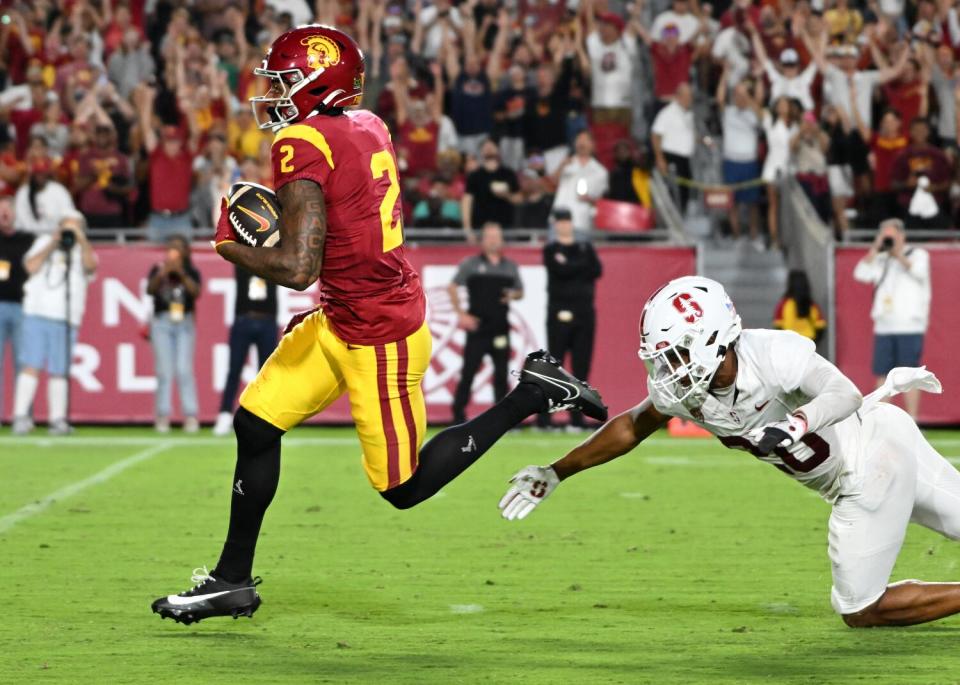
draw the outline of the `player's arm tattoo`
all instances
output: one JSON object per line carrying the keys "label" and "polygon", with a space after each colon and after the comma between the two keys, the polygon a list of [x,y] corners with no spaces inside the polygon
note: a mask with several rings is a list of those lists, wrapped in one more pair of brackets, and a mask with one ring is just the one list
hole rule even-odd
{"label": "player's arm tattoo", "polygon": [[224,245],[217,249],[223,257],[254,274],[280,285],[297,290],[304,290],[315,282],[321,275],[327,226],[327,219],[325,201],[321,187],[313,181],[303,179],[286,183],[277,194],[281,209],[279,221],[280,244],[273,248],[255,248],[235,243]]}

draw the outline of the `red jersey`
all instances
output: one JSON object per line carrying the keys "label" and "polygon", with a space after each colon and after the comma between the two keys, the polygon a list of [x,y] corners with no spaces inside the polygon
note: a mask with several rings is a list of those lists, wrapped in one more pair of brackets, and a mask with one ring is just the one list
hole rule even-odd
{"label": "red jersey", "polygon": [[425,316],[425,298],[418,275],[405,257],[399,181],[395,154],[387,127],[379,117],[365,109],[334,116],[318,115],[282,129],[276,135],[271,151],[275,190],[294,180],[308,179],[320,185],[324,193],[327,213],[327,231],[320,279],[323,309],[338,335],[348,343],[372,345],[398,341],[414,333],[423,323]]}

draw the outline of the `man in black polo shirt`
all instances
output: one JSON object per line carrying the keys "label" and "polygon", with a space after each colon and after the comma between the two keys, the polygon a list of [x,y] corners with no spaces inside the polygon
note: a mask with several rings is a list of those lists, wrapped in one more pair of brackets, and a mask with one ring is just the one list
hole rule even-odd
{"label": "man in black polo shirt", "polygon": [[489,138],[481,145],[479,161],[479,166],[467,176],[465,192],[463,196],[461,210],[465,234],[469,243],[475,244],[474,228],[484,222],[494,222],[505,228],[513,227],[514,207],[522,201],[517,176],[512,170],[502,165],[498,144]]}
{"label": "man in black polo shirt", "polygon": [[[490,355],[494,365],[493,383],[495,399],[498,403],[506,394],[509,353],[509,301],[522,298],[523,288],[517,264],[503,256],[503,238],[501,226],[494,222],[487,222],[483,228],[481,239],[481,254],[464,259],[448,289],[452,304],[459,317],[460,326],[467,331],[462,371],[453,402],[453,424],[465,423],[465,409],[471,397],[472,383],[484,356]],[[464,310],[459,299],[459,287],[466,287],[469,299],[469,308]]]}
{"label": "man in black polo shirt", "polygon": [[[547,335],[549,352],[562,362],[569,351],[573,370],[578,378],[586,379],[589,375],[595,337],[596,317],[594,305],[595,283],[602,273],[602,267],[595,250],[590,243],[576,240],[571,212],[563,207],[554,211],[554,239],[543,248],[543,260],[548,276],[548,296]],[[575,412],[571,417],[571,425],[577,428],[585,427],[582,416]],[[541,414],[538,423],[541,427],[550,427],[549,414]]]}
{"label": "man in black polo shirt", "polygon": [[232,433],[234,407],[242,369],[251,345],[256,345],[259,366],[263,365],[276,346],[277,340],[277,286],[240,268],[234,266],[236,287],[234,321],[230,330],[229,340],[230,352],[228,372],[221,400],[220,411],[213,430],[214,435],[227,435]]}
{"label": "man in black polo shirt", "polygon": [[5,350],[10,347],[12,367],[16,376],[22,320],[23,287],[28,275],[23,264],[24,256],[32,245],[35,238],[34,234],[14,231],[14,207],[13,198],[4,195],[0,199],[0,423],[2,423],[3,411],[4,383],[3,375]]}

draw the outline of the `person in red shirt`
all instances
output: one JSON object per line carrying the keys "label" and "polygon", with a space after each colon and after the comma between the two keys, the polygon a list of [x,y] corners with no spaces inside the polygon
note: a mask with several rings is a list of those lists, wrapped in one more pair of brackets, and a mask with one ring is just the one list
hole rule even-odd
{"label": "person in red shirt", "polygon": [[128,212],[134,186],[130,159],[118,151],[116,131],[107,119],[97,123],[94,128],[93,144],[89,150],[79,156],[72,192],[77,201],[79,208],[92,228],[118,228],[128,225]]}
{"label": "person in red shirt", "polygon": [[679,43],[679,28],[674,24],[667,24],[663,29],[659,40],[654,40],[644,28],[638,26],[637,30],[640,37],[649,47],[653,61],[654,77],[654,94],[662,107],[669,103],[679,85],[690,81],[690,66],[699,54],[700,48],[693,47],[697,40],[692,40],[688,43]]}
{"label": "person in red shirt", "polygon": [[396,117],[400,163],[400,168],[406,178],[412,179],[436,172],[440,123],[442,116],[443,88],[442,78],[438,66],[433,64],[434,90],[423,100],[415,100],[411,98],[405,81],[395,81],[393,89],[396,105]]}
{"label": "person in red shirt", "polygon": [[86,34],[76,33],[70,39],[70,47],[69,60],[57,68],[56,75],[55,88],[66,111],[72,114],[86,95],[97,83],[103,74],[101,68],[90,62],[90,41]]}
{"label": "person in red shirt", "polygon": [[[927,119],[918,117],[911,123],[909,133],[910,143],[897,157],[893,164],[890,177],[892,190],[897,191],[897,199],[900,210],[898,215],[904,220],[908,227],[923,227],[936,228],[945,227],[949,219],[948,192],[952,177],[952,165],[944,153],[939,149],[929,144],[930,127]],[[939,211],[936,216],[929,218],[922,218],[909,214],[910,203],[919,182],[924,176],[930,183],[925,189],[933,195],[937,203]]]}
{"label": "person in red shirt", "polygon": [[894,110],[888,110],[881,117],[879,130],[874,132],[864,132],[870,142],[870,162],[873,172],[873,189],[874,201],[870,204],[879,217],[895,216],[898,212],[895,193],[891,192],[891,175],[894,161],[907,146],[908,140],[902,131],[902,119],[899,113]]}
{"label": "person in red shirt", "polygon": [[148,220],[148,237],[152,242],[163,243],[174,235],[189,235],[192,224],[190,214],[190,197],[194,173],[193,164],[196,148],[196,134],[191,130],[191,142],[186,141],[181,129],[173,125],[163,125],[158,136],[152,118],[157,91],[151,87],[143,87],[136,90],[133,95],[140,118],[139,124],[145,150],[148,156],[148,185],[150,214]]}
{"label": "person in red shirt", "polygon": [[543,351],[527,356],[517,386],[492,408],[465,424],[449,427],[420,448],[426,427],[425,399],[421,383],[430,364],[432,337],[426,321],[426,300],[418,274],[407,259],[401,215],[398,170],[389,132],[383,121],[370,111],[352,109],[363,97],[364,56],[351,37],[332,27],[304,26],[282,34],[274,43],[260,72],[271,79],[271,91],[254,101],[260,126],[276,130],[272,151],[280,241],[274,248],[243,245],[231,222],[225,201],[215,237],[217,254],[258,277],[300,290],[321,282],[321,307],[294,318],[280,343],[242,395],[234,420],[238,452],[228,533],[218,565],[189,591],[156,599],[153,612],[187,623],[215,616],[252,615],[262,603],[251,576],[256,545],[264,515],[276,491],[280,474],[281,436],[348,393],[369,481],[387,502],[400,509],[413,507],[434,495],[482,456],[502,435],[534,413],[562,408],[584,411],[602,421],[608,414],[597,392],[561,369],[558,362]]}
{"label": "person in red shirt", "polygon": [[928,106],[929,77],[927,71],[922,69],[917,59],[909,58],[899,78],[884,85],[882,90],[890,108],[898,112],[902,121],[909,126],[914,119],[927,116]]}

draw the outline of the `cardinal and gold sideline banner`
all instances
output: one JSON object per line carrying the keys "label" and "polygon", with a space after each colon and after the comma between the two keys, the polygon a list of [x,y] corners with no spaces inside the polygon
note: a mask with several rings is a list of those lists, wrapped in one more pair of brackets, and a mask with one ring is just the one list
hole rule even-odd
{"label": "cardinal and gold sideline banner", "polygon": [[[960,343],[960,305],[956,299],[960,289],[960,248],[924,244],[930,255],[932,290],[929,323],[921,362],[937,375],[943,384],[943,395],[922,394],[920,417],[921,423],[960,424]],[[871,370],[873,349],[873,326],[870,314],[873,298],[873,286],[854,281],[853,272],[856,264],[867,251],[862,248],[837,248],[835,256],[836,311],[836,363],[864,392],[876,386]]]}
{"label": "cardinal and gold sideline banner", "polygon": [[[76,422],[149,422],[153,421],[154,361],[147,333],[152,308],[151,299],[146,294],[146,277],[152,265],[163,259],[161,249],[111,246],[97,249],[101,269],[89,287],[86,313],[74,352],[71,419]],[[647,296],[666,280],[695,272],[695,253],[692,248],[628,247],[602,247],[598,249],[605,272],[597,287],[597,341],[590,382],[600,388],[613,413],[622,411],[646,395],[644,369],[637,357],[639,312]],[[429,418],[435,422],[449,422],[451,398],[460,373],[464,334],[459,328],[446,290],[460,261],[477,250],[459,246],[411,247],[409,256],[420,272],[429,298],[428,317],[434,340],[433,361],[424,382]],[[202,420],[211,421],[217,413],[228,362],[227,333],[233,317],[235,287],[231,267],[208,248],[197,248],[192,259],[202,275],[202,294],[197,305],[195,370]],[[511,315],[512,368],[518,368],[525,353],[545,346],[546,274],[538,247],[508,249],[506,255],[520,264],[526,296],[513,304]],[[316,287],[303,293],[281,289],[278,324],[281,328],[294,313],[314,307]],[[491,370],[488,362],[475,377],[473,413],[492,401]],[[350,422],[349,405],[342,399],[325,412],[320,420],[337,423]],[[9,420],[12,380],[8,363],[4,381],[4,421]],[[36,417],[42,420],[46,413],[44,391],[37,394]],[[255,361],[252,352],[244,372],[245,382],[255,375]]]}

